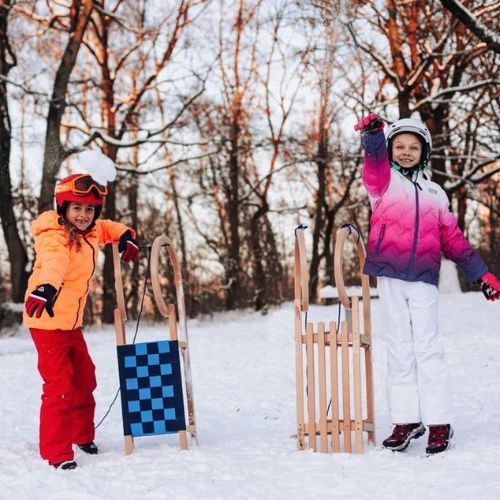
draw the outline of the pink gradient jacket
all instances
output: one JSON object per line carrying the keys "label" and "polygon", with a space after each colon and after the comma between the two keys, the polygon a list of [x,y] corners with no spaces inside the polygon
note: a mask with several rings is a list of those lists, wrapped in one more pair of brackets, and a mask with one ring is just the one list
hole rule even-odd
{"label": "pink gradient jacket", "polygon": [[487,272],[487,266],[463,235],[457,225],[456,219],[450,210],[447,196],[440,186],[424,177],[420,171],[412,181],[390,165],[383,131],[372,134],[363,134],[362,139],[365,152],[363,172],[363,183],[368,192],[372,209],[371,225],[364,271],[367,275],[384,276],[409,281],[420,281],[437,285],[440,270],[441,252],[461,268],[469,280],[476,281]]}

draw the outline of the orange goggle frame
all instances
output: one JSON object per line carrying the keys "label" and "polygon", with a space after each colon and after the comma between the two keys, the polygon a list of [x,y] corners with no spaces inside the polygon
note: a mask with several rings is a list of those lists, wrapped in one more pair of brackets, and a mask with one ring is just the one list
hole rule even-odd
{"label": "orange goggle frame", "polygon": [[71,192],[77,195],[88,195],[93,189],[97,193],[102,196],[106,196],[108,193],[108,187],[98,183],[88,174],[84,174],[61,184],[56,185],[55,194],[66,192]]}

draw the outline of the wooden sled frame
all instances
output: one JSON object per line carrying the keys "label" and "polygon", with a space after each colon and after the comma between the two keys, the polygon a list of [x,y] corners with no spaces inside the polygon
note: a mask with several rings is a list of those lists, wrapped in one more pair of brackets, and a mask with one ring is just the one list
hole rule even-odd
{"label": "wooden sled frame", "polygon": [[[184,293],[180,266],[176,253],[175,248],[169,239],[164,235],[160,235],[154,240],[151,250],[151,281],[154,298],[160,314],[168,319],[170,341],[178,340],[183,363],[185,394],[187,402],[187,410],[188,424],[187,429],[197,445],[198,444],[196,428],[193,389],[188,341],[187,323],[186,319]],[[116,340],[116,346],[126,345],[126,333],[125,324],[127,320],[121,270],[121,260],[118,249],[118,244],[112,244],[114,268],[116,298],[117,306],[114,312],[114,317]],[[174,275],[174,282],[176,293],[177,310],[174,304],[166,304],[163,298],[159,278],[159,263],[160,251],[162,247],[166,247]],[[134,448],[133,436],[127,434],[124,438],[125,455],[131,454]],[[179,444],[181,449],[187,449],[187,439],[185,430],[180,430],[179,435]],[[177,316],[178,314],[180,335],[178,335],[177,324]]]}
{"label": "wooden sled frame", "polygon": [[[375,444],[375,434],[371,340],[371,329],[369,279],[362,271],[366,254],[364,245],[359,232],[353,233],[349,224],[338,230],[335,248],[334,267],[335,279],[340,300],[346,311],[346,320],[342,321],[338,334],[336,322],[330,321],[326,330],[324,322],[319,322],[315,332],[313,323],[306,321],[309,307],[309,279],[305,246],[304,228],[300,226],[295,230],[295,298],[294,302],[295,318],[296,390],[297,412],[297,446],[300,451],[306,448],[306,436],[310,449],[317,450],[316,437],[320,436],[320,452],[341,452],[340,436],[343,432],[343,451],[352,452],[352,432],[354,432],[354,448],[356,453],[363,453],[363,432],[367,432],[369,443]],[[362,287],[364,333],[360,333],[359,312],[359,297],[348,297],[345,289],[342,271],[344,244],[349,236],[356,241],[360,264],[360,275]],[[361,352],[364,348],[366,404],[366,419],[362,414]],[[330,389],[331,419],[328,418],[327,389],[329,383]],[[351,419],[351,392],[353,393],[354,409],[354,420]],[[319,401],[319,423],[316,416],[316,396]],[[342,419],[340,413],[340,391],[342,396]],[[350,388],[351,364],[353,387]],[[305,418],[305,404],[307,408],[307,422]],[[304,344],[306,366],[304,370]],[[327,352],[330,362],[327,367]],[[315,371],[315,358],[318,365]]]}

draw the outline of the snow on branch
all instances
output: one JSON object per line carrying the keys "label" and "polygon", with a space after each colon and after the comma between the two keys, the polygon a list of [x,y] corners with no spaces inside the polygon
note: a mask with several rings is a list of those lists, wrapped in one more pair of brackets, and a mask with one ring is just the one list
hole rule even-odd
{"label": "snow on branch", "polygon": [[116,166],[116,169],[123,172],[132,173],[140,175],[144,175],[167,169],[172,168],[180,164],[188,162],[194,160],[198,160],[218,153],[220,150],[215,150],[209,152],[194,156],[186,158],[182,158],[173,162],[163,165],[151,168],[147,170],[140,170],[130,167],[122,167]]}
{"label": "snow on branch", "polygon": [[[449,178],[454,177],[455,181],[446,181],[445,185],[446,191],[454,191],[464,184],[471,184],[476,185],[491,177],[500,171],[500,158],[498,155],[497,158],[487,160],[476,165],[462,176],[452,176],[445,173]],[[477,171],[492,165],[492,168],[476,175]],[[438,173],[443,174],[443,171]]]}
{"label": "snow on branch", "polygon": [[415,104],[412,111],[416,111],[422,106],[426,104],[430,103],[438,99],[442,96],[449,94],[461,93],[470,91],[485,86],[492,84],[498,85],[500,81],[495,79],[488,79],[472,83],[469,85],[450,87],[443,89],[439,91],[434,94],[422,99]]}
{"label": "snow on branch", "polygon": [[459,0],[441,0],[442,5],[455,17],[461,21],[464,25],[482,41],[486,43],[491,49],[497,53],[500,53],[500,37],[477,19],[472,12],[467,9]]}

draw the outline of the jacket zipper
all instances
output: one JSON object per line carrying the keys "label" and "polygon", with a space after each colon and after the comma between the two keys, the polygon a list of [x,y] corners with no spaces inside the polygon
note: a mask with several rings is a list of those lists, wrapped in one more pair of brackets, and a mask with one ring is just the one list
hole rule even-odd
{"label": "jacket zipper", "polygon": [[381,227],[376,247],[375,254],[378,255],[380,250],[380,246],[385,232],[385,224],[382,224]]}
{"label": "jacket zipper", "polygon": [[415,226],[414,235],[411,253],[408,269],[406,276],[407,280],[413,271],[414,264],[416,252],[417,243],[418,239],[419,223],[419,203],[418,188],[421,189],[417,182],[410,181],[413,183],[415,191],[416,208],[415,221]]}
{"label": "jacket zipper", "polygon": [[78,322],[79,313],[81,305],[81,300],[87,293],[89,289],[90,280],[91,280],[95,270],[95,253],[94,248],[88,240],[82,235],[82,239],[89,245],[92,251],[92,256],[93,268],[90,276],[87,281],[87,284],[86,289],[83,295],[79,298],[78,303],[78,307],[75,321],[71,330],[73,331],[77,322]]}

